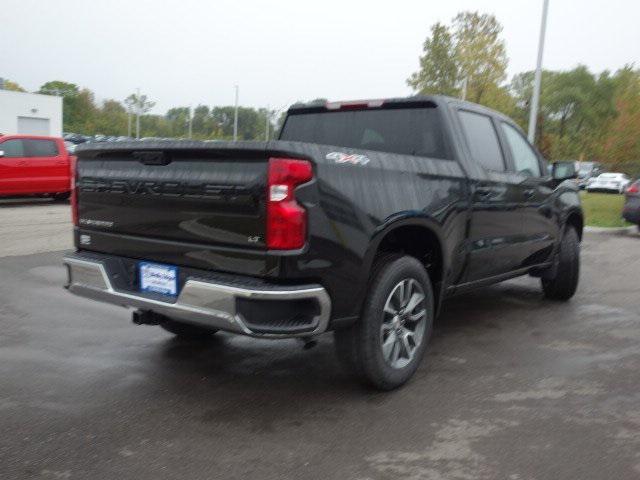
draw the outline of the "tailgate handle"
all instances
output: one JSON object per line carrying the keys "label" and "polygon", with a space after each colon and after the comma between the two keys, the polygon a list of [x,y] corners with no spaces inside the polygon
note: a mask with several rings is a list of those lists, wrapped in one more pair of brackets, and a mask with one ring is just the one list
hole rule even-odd
{"label": "tailgate handle", "polygon": [[161,151],[136,151],[131,154],[142,163],[146,165],[167,165],[171,163],[171,159],[165,152]]}

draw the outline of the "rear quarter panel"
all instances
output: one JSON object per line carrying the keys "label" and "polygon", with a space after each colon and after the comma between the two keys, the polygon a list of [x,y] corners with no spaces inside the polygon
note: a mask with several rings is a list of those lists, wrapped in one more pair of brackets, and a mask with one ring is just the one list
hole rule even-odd
{"label": "rear quarter panel", "polygon": [[[333,318],[356,316],[365,295],[372,263],[379,243],[388,232],[401,225],[420,225],[428,228],[437,235],[443,248],[443,283],[448,284],[455,283],[464,266],[464,247],[469,205],[467,180],[459,164],[453,160],[445,160],[293,142],[278,142],[278,147],[314,159],[317,171],[315,182],[298,188],[296,195],[303,202],[309,213],[309,246],[303,253],[283,260],[282,275],[288,278],[302,277],[320,280],[329,291],[333,301]],[[364,155],[368,161],[341,163],[333,159],[333,152],[348,154]]]}

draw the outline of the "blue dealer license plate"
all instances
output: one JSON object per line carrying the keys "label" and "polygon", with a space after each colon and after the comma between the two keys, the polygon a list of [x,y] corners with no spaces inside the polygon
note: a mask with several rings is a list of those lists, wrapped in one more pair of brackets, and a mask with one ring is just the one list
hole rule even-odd
{"label": "blue dealer license plate", "polygon": [[178,272],[178,268],[174,266],[143,262],[139,262],[140,290],[144,292],[150,292],[173,296],[177,296]]}

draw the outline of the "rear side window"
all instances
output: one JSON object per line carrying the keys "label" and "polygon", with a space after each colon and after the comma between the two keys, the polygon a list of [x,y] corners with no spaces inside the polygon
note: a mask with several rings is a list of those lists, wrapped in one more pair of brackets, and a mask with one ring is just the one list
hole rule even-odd
{"label": "rear side window", "polygon": [[529,144],[520,133],[511,125],[502,122],[501,127],[511,151],[516,171],[526,176],[532,176],[537,177],[541,176],[541,170],[537,155]]}
{"label": "rear side window", "polygon": [[485,115],[463,110],[460,110],[459,115],[463,128],[473,159],[485,168],[489,170],[501,172],[505,171],[505,164],[498,140],[497,134],[490,117]]}
{"label": "rear side window", "polygon": [[28,157],[54,157],[58,155],[58,149],[55,141],[50,140],[38,139],[23,139],[25,152]]}
{"label": "rear side window", "polygon": [[10,158],[25,157],[23,141],[18,139],[13,139],[0,143],[0,148],[4,153],[4,157]]}
{"label": "rear side window", "polygon": [[380,109],[293,114],[288,116],[280,136],[281,140],[297,141],[379,151],[393,153],[413,155],[442,159],[449,159],[438,112],[435,107]]}

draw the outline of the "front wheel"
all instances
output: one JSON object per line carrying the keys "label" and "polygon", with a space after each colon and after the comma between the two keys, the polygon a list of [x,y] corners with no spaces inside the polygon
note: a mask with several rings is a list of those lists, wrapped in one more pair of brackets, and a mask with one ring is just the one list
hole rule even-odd
{"label": "front wheel", "polygon": [[553,268],[553,275],[543,275],[541,280],[543,292],[547,298],[555,300],[565,301],[570,299],[576,292],[579,280],[580,260],[580,245],[578,235],[576,231],[573,227],[567,226],[561,242],[559,251],[557,255],[556,264]]}
{"label": "front wheel", "polygon": [[429,276],[422,264],[415,258],[407,256],[392,256],[378,262],[374,270],[374,274],[359,322],[348,329],[335,332],[336,349],[339,357],[346,365],[364,381],[382,390],[389,390],[399,387],[411,378],[423,358],[432,331],[434,310],[434,298]]}

